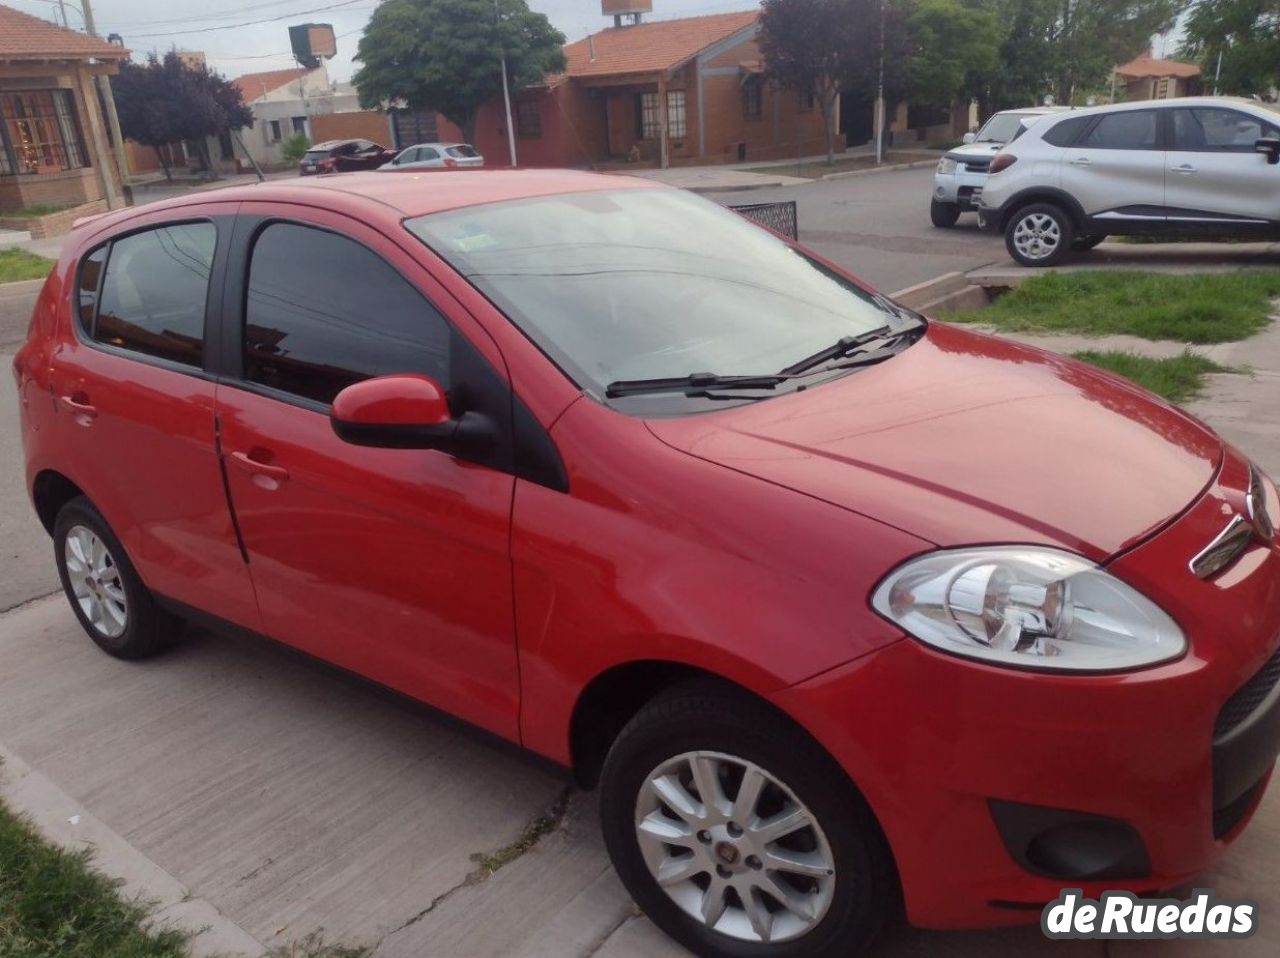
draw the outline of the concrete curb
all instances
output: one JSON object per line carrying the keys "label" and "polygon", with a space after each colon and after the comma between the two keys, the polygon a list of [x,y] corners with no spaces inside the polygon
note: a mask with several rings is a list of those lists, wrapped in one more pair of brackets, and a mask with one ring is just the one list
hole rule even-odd
{"label": "concrete curb", "polygon": [[910,308],[915,308],[970,284],[964,273],[958,272],[950,272],[889,294],[894,301]]}
{"label": "concrete curb", "polygon": [[30,297],[38,294],[45,281],[45,278],[0,283],[0,299],[14,299]]}
{"label": "concrete curb", "polygon": [[818,178],[814,181],[822,181],[843,179],[884,173],[926,168],[937,166],[938,158],[925,160],[857,170],[830,173]]}
{"label": "concrete curb", "polygon": [[778,180],[767,181],[767,182],[726,186],[703,186],[683,187],[686,191],[699,194],[742,192],[758,190],[808,185],[808,183],[795,183],[785,184]]}
{"label": "concrete curb", "polygon": [[209,901],[194,896],[185,886],[88,811],[44,775],[32,769],[18,756],[0,745],[0,797],[12,812],[26,816],[44,837],[71,850],[93,849],[93,866],[110,877],[123,879],[122,893],[128,897],[156,902],[152,922],[159,926],[179,928],[193,934],[189,947],[192,958],[206,958],[213,955],[259,958],[267,949],[238,925],[226,918]]}

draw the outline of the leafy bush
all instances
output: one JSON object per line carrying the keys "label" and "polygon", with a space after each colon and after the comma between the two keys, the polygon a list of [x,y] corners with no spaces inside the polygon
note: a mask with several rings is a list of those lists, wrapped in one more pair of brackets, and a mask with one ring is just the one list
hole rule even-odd
{"label": "leafy bush", "polygon": [[299,162],[312,145],[312,141],[302,131],[293,134],[284,141],[282,149],[283,158],[287,163],[295,164]]}

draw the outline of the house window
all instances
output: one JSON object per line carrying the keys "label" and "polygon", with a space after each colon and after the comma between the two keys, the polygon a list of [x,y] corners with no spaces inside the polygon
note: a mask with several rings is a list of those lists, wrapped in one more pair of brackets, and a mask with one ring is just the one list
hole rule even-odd
{"label": "house window", "polygon": [[0,139],[0,174],[26,173],[31,174],[49,173],[84,167],[88,164],[71,90],[43,90],[0,95],[0,124],[3,128],[3,135]]}
{"label": "house window", "polygon": [[682,89],[667,92],[667,107],[668,135],[672,138],[679,139],[684,138],[687,134],[686,105],[685,93]]}
{"label": "house window", "polygon": [[762,83],[758,77],[750,77],[745,82],[742,89],[743,95],[743,106],[744,120],[759,120],[762,116]]}
{"label": "house window", "polygon": [[306,116],[296,116],[291,118],[292,130],[295,134],[299,133],[306,134]]}
{"label": "house window", "polygon": [[798,108],[800,112],[809,112],[814,109],[816,100],[814,92],[811,88],[799,90]]}
{"label": "house window", "polygon": [[280,120],[271,120],[269,123],[270,142],[280,142],[282,138],[282,132]]}
{"label": "house window", "polygon": [[541,137],[540,111],[538,102],[534,99],[518,99],[515,119],[518,138],[526,139],[536,139]]}
{"label": "house window", "polygon": [[661,132],[661,123],[658,106],[659,102],[656,91],[649,93],[641,93],[636,95],[636,129],[637,137],[642,140],[651,140],[660,138]]}

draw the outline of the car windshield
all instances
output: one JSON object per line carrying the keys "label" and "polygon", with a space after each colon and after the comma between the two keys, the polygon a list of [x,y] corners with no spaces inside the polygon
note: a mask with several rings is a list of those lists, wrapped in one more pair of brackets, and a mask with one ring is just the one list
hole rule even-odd
{"label": "car windshield", "polygon": [[1037,114],[1015,113],[1000,113],[991,117],[978,133],[976,137],[976,142],[1008,143],[1020,134],[1020,125],[1023,121],[1035,118]]}
{"label": "car windshield", "polygon": [[774,374],[847,336],[913,325],[882,300],[837,276],[772,234],[708,200],[679,190],[628,189],[559,195],[484,205],[409,219],[405,225],[495,303],[576,382],[601,396],[610,383],[712,373],[721,376]]}

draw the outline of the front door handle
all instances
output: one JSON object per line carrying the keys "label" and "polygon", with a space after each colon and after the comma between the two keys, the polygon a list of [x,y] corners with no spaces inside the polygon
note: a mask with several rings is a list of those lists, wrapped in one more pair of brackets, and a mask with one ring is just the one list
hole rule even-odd
{"label": "front door handle", "polygon": [[89,425],[88,420],[94,419],[98,414],[97,408],[91,404],[83,393],[76,393],[72,395],[59,395],[59,402],[66,409],[76,415],[78,421],[85,425]]}
{"label": "front door handle", "polygon": [[1197,172],[1197,168],[1192,165],[1185,163],[1172,168],[1173,172],[1184,174],[1192,174]]}
{"label": "front door handle", "polygon": [[260,462],[249,454],[234,450],[230,455],[232,462],[243,471],[277,481],[283,481],[289,478],[288,470],[282,467]]}
{"label": "front door handle", "polygon": [[1068,161],[1071,165],[1080,166],[1087,166],[1091,165],[1091,160],[1087,157],[1074,157]]}

